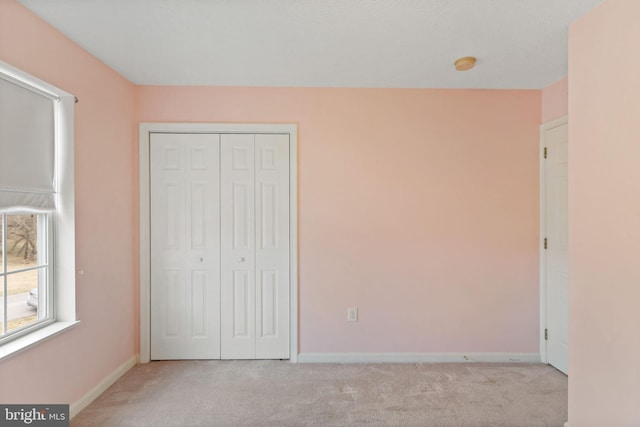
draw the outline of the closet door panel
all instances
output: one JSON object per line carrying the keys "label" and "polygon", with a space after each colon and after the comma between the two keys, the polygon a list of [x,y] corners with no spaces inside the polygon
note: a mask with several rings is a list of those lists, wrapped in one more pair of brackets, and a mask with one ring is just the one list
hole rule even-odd
{"label": "closet door panel", "polygon": [[221,359],[253,359],[256,355],[256,323],[255,254],[255,163],[254,134],[223,134],[221,138],[221,298]]}
{"label": "closet door panel", "polygon": [[256,276],[256,359],[289,359],[289,270],[289,208],[289,135],[273,135],[257,134],[255,138],[255,164],[256,248],[255,254]]}
{"label": "closet door panel", "polygon": [[215,359],[220,357],[220,285],[219,150],[219,134],[152,134],[150,150],[151,272],[151,359]]}

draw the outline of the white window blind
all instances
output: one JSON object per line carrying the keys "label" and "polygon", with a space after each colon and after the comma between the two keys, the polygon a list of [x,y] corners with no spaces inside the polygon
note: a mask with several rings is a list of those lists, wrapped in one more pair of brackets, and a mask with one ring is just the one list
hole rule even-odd
{"label": "white window blind", "polygon": [[55,197],[54,168],[55,162],[55,120],[54,97],[28,89],[17,83],[6,79],[0,74],[0,210],[11,208],[55,209]]}

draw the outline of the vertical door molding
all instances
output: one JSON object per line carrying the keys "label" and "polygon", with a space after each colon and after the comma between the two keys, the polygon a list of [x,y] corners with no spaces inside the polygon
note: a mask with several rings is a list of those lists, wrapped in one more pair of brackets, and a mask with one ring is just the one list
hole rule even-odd
{"label": "vertical door molding", "polygon": [[298,292],[297,223],[297,124],[227,124],[205,123],[141,123],[139,127],[139,263],[140,341],[139,362],[144,363],[150,362],[150,340],[151,326],[150,322],[151,304],[150,292],[151,272],[150,196],[150,149],[151,133],[201,133],[230,134],[289,134],[289,238],[290,242],[289,259],[290,290],[289,307],[289,361],[296,363],[298,355]]}
{"label": "vertical door molding", "polygon": [[548,363],[547,350],[547,340],[545,336],[545,332],[548,327],[547,320],[547,269],[545,247],[545,240],[547,231],[546,211],[547,207],[545,149],[547,145],[547,133],[554,129],[568,124],[568,115],[558,119],[544,123],[540,127],[539,168],[540,195],[539,234],[539,303],[540,323],[539,344],[540,358],[542,363]]}

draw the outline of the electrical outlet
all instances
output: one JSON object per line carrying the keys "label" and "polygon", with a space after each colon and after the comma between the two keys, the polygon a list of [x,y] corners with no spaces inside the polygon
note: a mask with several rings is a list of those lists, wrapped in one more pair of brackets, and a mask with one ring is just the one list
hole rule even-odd
{"label": "electrical outlet", "polygon": [[358,308],[356,307],[349,307],[348,310],[347,321],[352,322],[357,322],[358,320]]}

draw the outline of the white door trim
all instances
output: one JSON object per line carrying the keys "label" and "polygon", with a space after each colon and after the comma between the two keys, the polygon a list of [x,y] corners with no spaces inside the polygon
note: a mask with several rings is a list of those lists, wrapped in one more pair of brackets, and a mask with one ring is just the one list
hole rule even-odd
{"label": "white door trim", "polygon": [[539,271],[539,291],[540,297],[539,301],[540,309],[540,333],[539,338],[540,358],[542,363],[548,363],[547,358],[547,345],[544,332],[547,327],[546,310],[546,262],[544,244],[544,240],[546,233],[546,194],[545,190],[546,186],[546,178],[544,156],[544,149],[546,145],[546,133],[551,129],[564,125],[568,123],[568,115],[558,119],[544,123],[540,127],[539,171],[540,183],[540,211],[539,218],[540,222],[539,231],[539,258],[540,262]]}
{"label": "white door trim", "polygon": [[150,133],[270,133],[289,134],[290,140],[290,296],[290,361],[296,363],[298,358],[298,303],[297,220],[297,124],[230,124],[208,123],[140,123],[139,131],[139,266],[140,334],[140,350],[139,359],[140,363],[150,362],[150,195]]}

